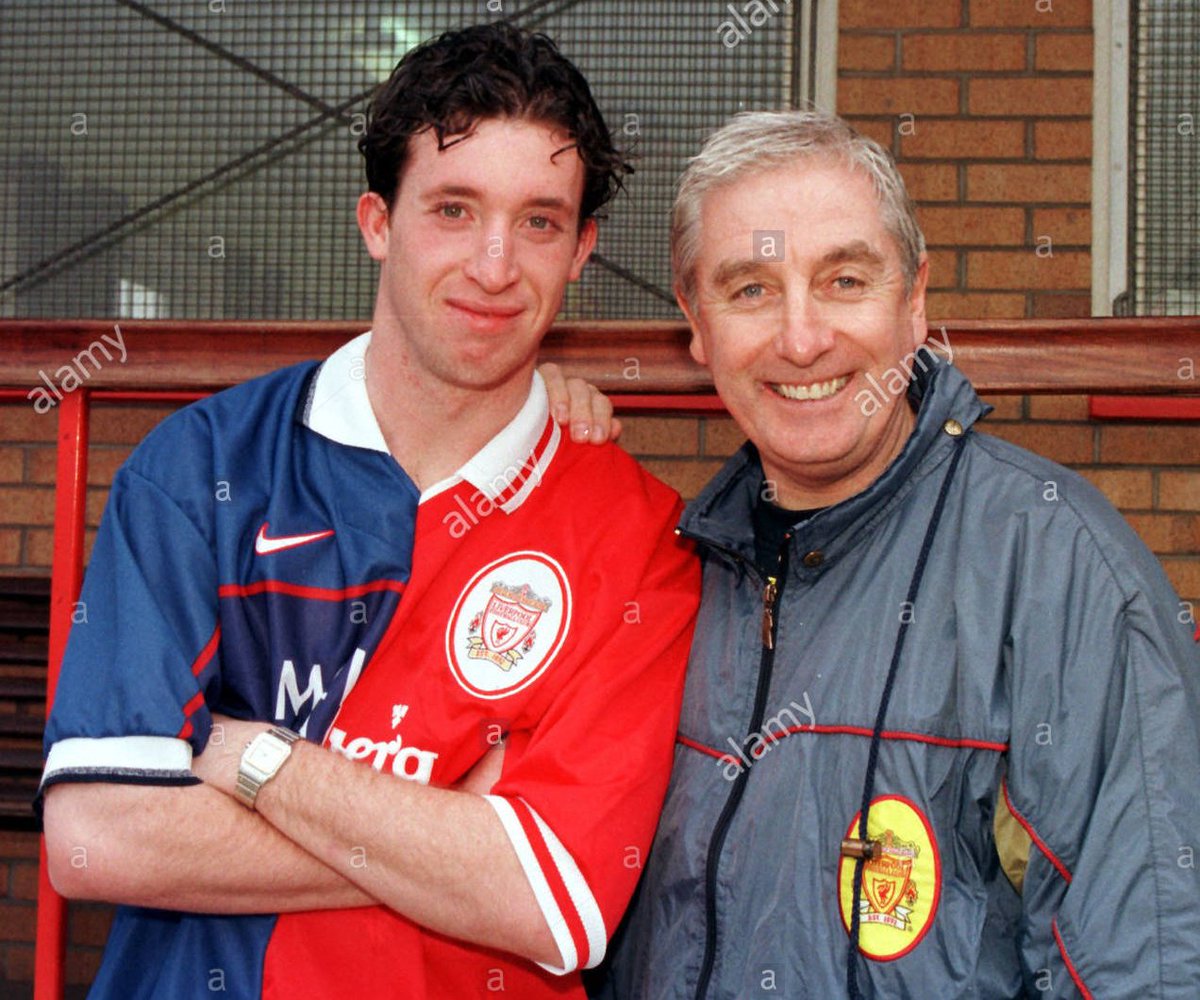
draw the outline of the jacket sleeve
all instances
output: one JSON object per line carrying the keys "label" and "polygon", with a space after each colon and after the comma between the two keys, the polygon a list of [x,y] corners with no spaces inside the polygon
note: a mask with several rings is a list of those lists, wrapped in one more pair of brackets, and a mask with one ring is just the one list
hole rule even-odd
{"label": "jacket sleeve", "polygon": [[1024,883],[1021,947],[1026,983],[1041,997],[1135,997],[1141,1000],[1194,1000],[1200,978],[1200,890],[1194,855],[1200,836],[1200,699],[1197,692],[1200,660],[1188,626],[1178,621],[1178,602],[1157,563],[1131,533],[1101,555],[1082,529],[1058,566],[1042,564],[1044,600],[1015,623],[1011,648],[1013,729],[1005,794],[1010,808],[1033,842]]}
{"label": "jacket sleeve", "polygon": [[699,573],[695,556],[662,525],[664,537],[644,564],[639,583],[616,603],[615,625],[581,670],[562,688],[532,732],[513,732],[507,748],[503,773],[488,799],[502,822],[560,950],[562,962],[548,971],[560,973],[597,966],[632,894],[650,846],[669,779],[685,669],[699,596]]}
{"label": "jacket sleeve", "polygon": [[216,682],[219,669],[216,568],[212,543],[186,513],[157,485],[126,466],[115,477],[73,620],[52,713],[48,719],[44,741],[46,757],[41,790],[58,781],[106,781],[153,784],[189,784],[197,781],[190,768],[192,753],[202,750],[210,725],[203,689]]}

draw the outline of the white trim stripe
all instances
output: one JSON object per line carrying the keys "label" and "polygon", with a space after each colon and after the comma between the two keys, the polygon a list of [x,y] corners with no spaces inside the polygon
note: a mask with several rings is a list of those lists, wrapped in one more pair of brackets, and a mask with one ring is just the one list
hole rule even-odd
{"label": "white trim stripe", "polygon": [[119,774],[132,773],[174,775],[191,771],[192,749],[187,741],[171,737],[141,736],[99,738],[69,738],[57,742],[51,747],[43,773],[42,782],[65,773],[86,773],[101,776],[104,771]]}
{"label": "white trim stripe", "polygon": [[572,936],[512,804],[502,796],[487,795],[482,796],[495,810],[512,845],[560,953],[562,961],[561,967],[557,968],[538,962],[538,966],[555,975],[564,975],[578,969],[578,956]]}
{"label": "white trim stripe", "polygon": [[562,434],[560,426],[556,423],[552,423],[550,436],[545,447],[540,455],[531,455],[528,461],[534,466],[528,471],[515,495],[503,502],[499,507],[506,513],[511,513],[519,507],[534,489],[539,486],[559,445]]}
{"label": "white trim stripe", "polygon": [[589,952],[584,968],[595,968],[603,959],[607,944],[607,935],[601,910],[574,859],[549,826],[526,801],[526,805],[537,824],[566,887],[586,934]]}

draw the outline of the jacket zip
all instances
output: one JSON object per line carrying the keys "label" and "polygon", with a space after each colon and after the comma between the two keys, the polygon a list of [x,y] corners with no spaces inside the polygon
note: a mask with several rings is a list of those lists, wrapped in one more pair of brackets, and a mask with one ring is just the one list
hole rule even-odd
{"label": "jacket zip", "polygon": [[[706,926],[705,947],[694,1000],[706,1000],[715,961],[717,928],[716,895],[717,870],[728,830],[743,794],[753,761],[753,757],[738,774],[711,836],[705,871],[705,908]],[[762,646],[755,698],[747,739],[761,728],[773,669],[777,613],[786,575],[791,532],[784,536],[777,577],[767,576],[763,591]],[[727,549],[721,549],[745,565],[750,565],[743,557]]]}

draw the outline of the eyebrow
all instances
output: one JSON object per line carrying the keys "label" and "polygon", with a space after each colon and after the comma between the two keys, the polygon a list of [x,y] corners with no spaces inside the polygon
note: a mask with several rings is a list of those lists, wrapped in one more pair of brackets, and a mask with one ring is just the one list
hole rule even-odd
{"label": "eyebrow", "polygon": [[879,267],[885,265],[885,258],[866,241],[861,239],[833,248],[823,255],[820,262],[824,264],[857,263]]}
{"label": "eyebrow", "polygon": [[724,261],[716,267],[711,280],[715,286],[723,286],[741,278],[761,273],[768,261],[749,258],[738,258]]}
{"label": "eyebrow", "polygon": [[[830,249],[817,261],[821,267],[846,263],[858,263],[866,266],[881,267],[886,265],[886,259],[866,241],[859,239]],[[770,266],[781,262],[773,260],[748,258],[737,258],[724,261],[716,267],[711,279],[714,285],[723,286],[743,278],[755,276],[769,270]]]}
{"label": "eyebrow", "polygon": [[[476,200],[483,200],[484,192],[471,186],[446,184],[424,193],[423,200],[429,202],[435,201],[446,197]],[[540,208],[564,211],[570,211],[572,206],[566,199],[553,196],[537,196],[529,199],[522,203],[522,208]]]}

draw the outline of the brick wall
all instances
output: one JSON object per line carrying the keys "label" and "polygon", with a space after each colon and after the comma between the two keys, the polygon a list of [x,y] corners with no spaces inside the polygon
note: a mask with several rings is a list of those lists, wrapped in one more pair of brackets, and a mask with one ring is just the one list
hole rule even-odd
{"label": "brick wall", "polygon": [[[1091,230],[1092,0],[839,0],[838,111],[893,152],[917,203],[931,258],[930,318],[1085,317],[1091,315]],[[1180,595],[1200,605],[1200,423],[1089,422],[1084,397],[989,399],[997,408],[983,428],[1081,471],[1110,497],[1161,560]]]}
{"label": "brick wall", "polygon": [[[30,985],[33,979],[36,914],[38,835],[34,833],[0,831],[0,1000],[25,1000],[32,995]],[[112,907],[88,903],[71,903],[68,910],[67,931],[68,948],[65,972],[66,985],[65,1000],[82,1000],[97,969],[112,917]]]}

